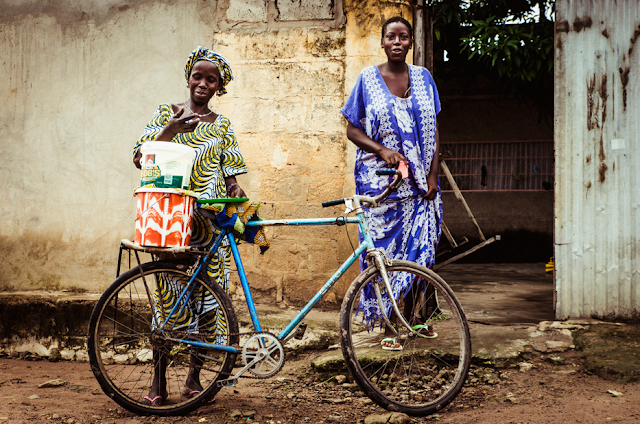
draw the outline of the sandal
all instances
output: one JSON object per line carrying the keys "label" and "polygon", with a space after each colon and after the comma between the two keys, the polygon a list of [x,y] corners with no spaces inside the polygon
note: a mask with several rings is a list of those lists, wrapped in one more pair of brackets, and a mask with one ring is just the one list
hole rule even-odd
{"label": "sandal", "polygon": [[143,399],[142,403],[149,406],[161,406],[164,400],[162,396],[157,396],[153,398],[151,398],[148,396],[144,396]]}
{"label": "sandal", "polygon": [[[412,329],[417,331],[419,336],[423,338],[432,339],[438,338],[438,334],[430,329],[428,325],[429,324],[420,324],[418,325],[412,326]],[[425,330],[424,332],[422,331]]]}
{"label": "sandal", "polygon": [[[184,397],[185,396],[189,399],[191,399],[196,396],[197,396],[202,392],[199,390],[193,390],[188,393],[189,394],[183,393]],[[205,402],[208,404],[213,404],[215,401],[215,397]]]}
{"label": "sandal", "polygon": [[403,349],[402,345],[400,345],[395,337],[389,337],[387,338],[383,338],[381,342],[381,347],[383,350],[394,351],[402,351]]}
{"label": "sandal", "polygon": [[200,394],[202,392],[199,390],[192,390],[188,394],[184,395],[189,399],[190,399]]}

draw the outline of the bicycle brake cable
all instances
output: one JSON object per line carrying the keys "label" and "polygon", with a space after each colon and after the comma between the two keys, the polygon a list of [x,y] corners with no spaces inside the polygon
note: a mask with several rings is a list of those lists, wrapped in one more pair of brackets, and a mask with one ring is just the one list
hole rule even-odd
{"label": "bicycle brake cable", "polygon": [[[348,226],[346,225],[345,226],[345,231],[349,242],[352,249],[353,253],[355,253],[355,249],[351,240],[350,237],[348,230]],[[349,212],[345,210],[345,214],[344,216],[345,224],[347,221],[347,219]]]}

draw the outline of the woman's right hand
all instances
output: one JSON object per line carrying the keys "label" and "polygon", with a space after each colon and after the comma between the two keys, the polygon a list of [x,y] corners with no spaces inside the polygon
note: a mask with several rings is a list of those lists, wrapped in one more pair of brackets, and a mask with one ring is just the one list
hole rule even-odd
{"label": "woman's right hand", "polygon": [[380,149],[378,154],[386,163],[389,168],[397,168],[400,162],[405,162],[406,164],[406,159],[398,152],[392,150],[380,145]]}
{"label": "woman's right hand", "polygon": [[347,138],[360,148],[368,152],[374,153],[381,157],[386,163],[389,168],[397,168],[398,164],[403,161],[406,162],[406,160],[400,153],[387,148],[381,144],[374,141],[366,135],[365,131],[355,126],[350,122],[348,120],[347,127]]}
{"label": "woman's right hand", "polygon": [[197,126],[200,120],[195,114],[186,116],[182,116],[185,110],[184,108],[180,108],[173,116],[162,132],[167,132],[167,135],[173,134],[169,140],[159,140],[159,136],[156,140],[163,141],[169,141],[179,133],[193,132]]}
{"label": "woman's right hand", "polygon": [[[169,142],[179,133],[193,132],[197,126],[200,119],[195,115],[182,116],[184,113],[185,108],[180,108],[174,114],[168,123],[158,134],[154,140],[155,141],[165,141]],[[133,160],[134,165],[139,169],[141,169],[141,162],[142,155],[140,151],[138,151]]]}

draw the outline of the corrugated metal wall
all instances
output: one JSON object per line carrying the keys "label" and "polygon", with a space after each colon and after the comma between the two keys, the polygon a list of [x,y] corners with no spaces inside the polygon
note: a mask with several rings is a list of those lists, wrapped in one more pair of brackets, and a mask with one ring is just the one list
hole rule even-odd
{"label": "corrugated metal wall", "polygon": [[555,97],[555,137],[556,155],[555,206],[556,318],[591,316],[612,319],[640,317],[639,232],[638,211],[640,199],[640,2],[636,0],[598,1],[556,0]]}

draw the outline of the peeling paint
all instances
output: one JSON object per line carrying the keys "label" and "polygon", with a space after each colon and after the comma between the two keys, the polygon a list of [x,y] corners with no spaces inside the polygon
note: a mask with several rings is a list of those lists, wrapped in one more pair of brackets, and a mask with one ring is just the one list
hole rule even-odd
{"label": "peeling paint", "polygon": [[573,23],[573,30],[578,33],[582,31],[583,29],[591,27],[593,22],[592,21],[591,17],[586,17],[580,18],[578,17]]}
{"label": "peeling paint", "polygon": [[600,183],[604,183],[606,176],[606,172],[608,169],[606,163],[602,163],[599,168],[599,172],[598,170],[599,176],[599,181]]}
{"label": "peeling paint", "polygon": [[278,170],[282,170],[287,163],[287,160],[290,152],[282,148],[282,147],[279,143],[274,150],[272,157],[271,164],[272,167]]}
{"label": "peeling paint", "polygon": [[600,137],[599,144],[599,148],[598,157],[600,161],[605,161],[606,159],[606,155],[604,149],[604,144],[602,132]]}
{"label": "peeling paint", "polygon": [[629,56],[631,56],[634,50],[635,44],[640,36],[640,24],[638,24],[631,39],[630,40],[630,44],[631,44],[628,52]]}
{"label": "peeling paint", "polygon": [[606,174],[608,167],[606,163],[605,164],[606,156],[604,146],[604,137],[601,131],[600,136],[599,143],[598,158],[601,163],[600,164],[598,170],[598,174],[599,176],[598,181],[603,184],[606,178]]}
{"label": "peeling paint", "polygon": [[587,82],[587,129],[591,130],[595,129],[598,125],[597,119],[595,117],[595,112],[596,106],[594,100],[593,95],[595,88],[595,74],[590,77],[591,78]]}
{"label": "peeling paint", "polygon": [[608,97],[607,90],[607,76],[605,73],[602,77],[601,83],[598,92],[599,95],[602,100],[602,107],[601,124],[604,124],[606,122],[607,110],[607,101]]}
{"label": "peeling paint", "polygon": [[624,69],[619,67],[619,72],[622,85],[623,103],[623,111],[626,111],[627,105],[627,86],[629,82],[629,77],[630,69],[628,66]]}
{"label": "peeling paint", "polygon": [[607,118],[607,108],[608,92],[607,83],[608,79],[606,74],[603,74],[598,82],[596,74],[592,74],[587,82],[587,126],[588,130],[593,130],[597,128],[601,128]]}
{"label": "peeling paint", "polygon": [[[600,95],[602,85],[597,83],[597,78],[595,74],[592,74],[587,82],[587,130],[593,130],[601,127],[602,119],[602,114],[604,111],[605,106]],[[606,76],[604,78],[606,81]]]}
{"label": "peeling paint", "polygon": [[569,31],[569,24],[567,20],[563,21],[556,22],[555,27],[556,33],[568,33]]}

